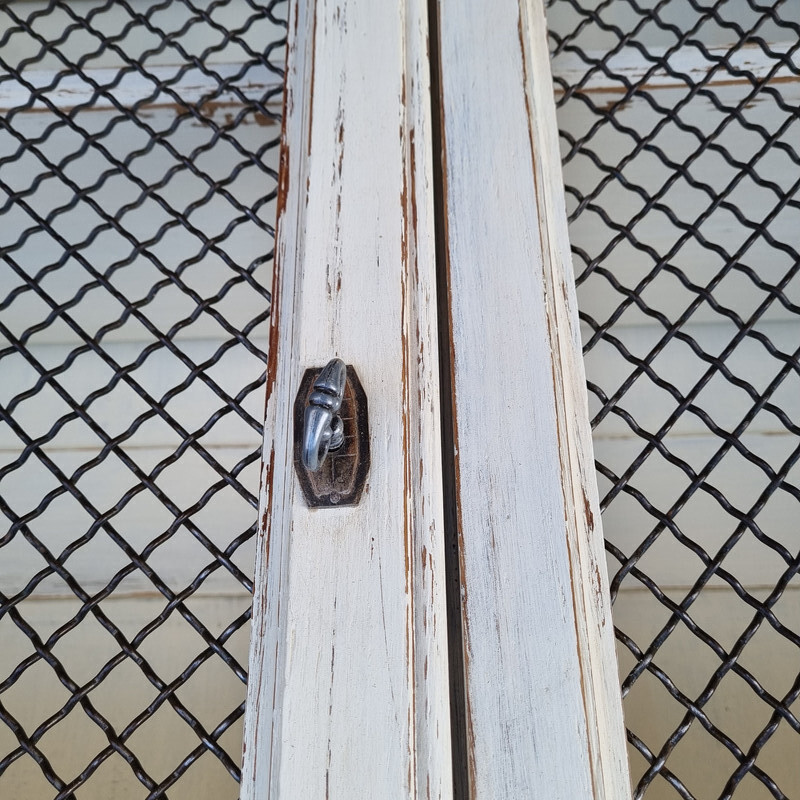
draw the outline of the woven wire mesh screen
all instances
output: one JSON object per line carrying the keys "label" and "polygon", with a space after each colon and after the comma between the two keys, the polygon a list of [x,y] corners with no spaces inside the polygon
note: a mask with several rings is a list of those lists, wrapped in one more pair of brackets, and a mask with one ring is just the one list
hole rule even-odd
{"label": "woven wire mesh screen", "polygon": [[549,0],[548,14],[567,197],[582,325],[635,796],[651,798],[800,798],[800,579],[800,363],[800,118],[800,7],[792,0]]}
{"label": "woven wire mesh screen", "polygon": [[36,798],[237,797],[238,787],[268,322],[286,3],[266,0],[64,2],[0,4],[0,509],[7,524],[0,537],[0,797]]}

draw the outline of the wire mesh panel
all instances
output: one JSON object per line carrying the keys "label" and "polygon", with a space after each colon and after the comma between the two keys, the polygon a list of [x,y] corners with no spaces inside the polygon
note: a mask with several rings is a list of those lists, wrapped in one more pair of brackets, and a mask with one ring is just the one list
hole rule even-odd
{"label": "wire mesh panel", "polygon": [[237,797],[263,403],[286,3],[263,0],[5,2],[0,10],[0,507],[8,525],[0,533],[0,796],[11,798]]}
{"label": "wire mesh panel", "polygon": [[565,177],[610,570],[636,798],[800,798],[800,578],[800,364],[800,118],[800,7],[792,0],[549,0],[548,12]]}
{"label": "wire mesh panel", "polygon": [[[286,2],[245,0],[145,0],[18,2],[0,5],[0,508],[7,521],[0,545],[0,796],[34,798],[233,797],[237,795],[269,292]],[[571,228],[576,263],[636,796],[654,798],[800,797],[798,695],[800,691],[800,441],[800,153],[800,12],[794,0],[550,0],[548,5]]]}

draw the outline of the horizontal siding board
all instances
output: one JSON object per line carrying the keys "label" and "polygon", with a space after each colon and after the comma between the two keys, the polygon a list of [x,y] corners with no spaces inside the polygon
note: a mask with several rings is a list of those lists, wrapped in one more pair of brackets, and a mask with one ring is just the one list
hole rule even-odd
{"label": "horizontal siding board", "polygon": [[[750,86],[763,79],[800,81],[800,57],[794,44],[789,42],[768,43],[770,54],[766,53],[762,44],[744,44],[732,51],[730,46],[700,48],[689,45],[668,47],[649,47],[646,54],[632,45],[613,52],[587,49],[581,53],[569,50],[557,53],[552,60],[553,75],[556,80],[556,95],[564,92],[566,87],[578,87],[581,92],[626,92],[633,86],[649,90],[676,87],[685,90],[697,84],[716,88],[717,84],[741,83]],[[776,64],[776,56],[787,56],[785,64]]]}
{"label": "horizontal siding board", "polygon": [[0,84],[0,110],[28,106],[28,110],[37,111],[55,108],[67,109],[90,104],[92,110],[139,105],[149,108],[156,106],[188,106],[192,104],[237,104],[247,100],[264,101],[273,100],[282,92],[282,82],[275,72],[262,65],[244,65],[240,63],[211,64],[204,69],[181,66],[129,67],[127,71],[118,67],[94,67],[72,74],[64,74],[50,70],[27,70],[20,80],[5,78]]}

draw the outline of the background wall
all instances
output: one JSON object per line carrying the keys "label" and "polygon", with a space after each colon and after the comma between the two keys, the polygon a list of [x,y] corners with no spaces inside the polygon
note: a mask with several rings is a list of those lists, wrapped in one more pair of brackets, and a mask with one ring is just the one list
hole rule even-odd
{"label": "background wall", "polygon": [[[30,800],[58,795],[45,773],[81,800],[142,798],[166,789],[168,798],[237,798],[238,786],[230,773],[240,762],[264,388],[281,102],[285,2],[78,2],[13,2],[0,8],[0,324],[0,507],[6,518],[0,540],[0,794],[6,800]],[[205,730],[206,745],[189,723]]]}
{"label": "background wall", "polygon": [[[800,205],[798,199],[800,126],[795,113],[800,97],[797,8],[792,3],[731,0],[725,3],[552,0],[548,12],[574,261],[578,281],[604,525],[615,596],[614,612],[627,724],[638,743],[630,748],[633,779],[646,799],[800,797],[797,685],[800,666],[799,504],[800,384],[797,355],[800,338]],[[776,790],[746,771],[738,788],[725,784],[748,758],[776,782]]]}

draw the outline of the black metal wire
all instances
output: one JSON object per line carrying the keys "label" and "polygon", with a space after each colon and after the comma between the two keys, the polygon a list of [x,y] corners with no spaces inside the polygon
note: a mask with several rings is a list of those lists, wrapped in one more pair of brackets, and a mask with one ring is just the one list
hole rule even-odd
{"label": "black metal wire", "polygon": [[[663,741],[647,743],[640,730],[628,729],[630,747],[644,759],[645,767],[634,775],[636,799],[645,796],[663,778],[681,798],[701,800],[674,765],[676,748],[697,725],[734,758],[719,798],[748,797],[748,776],[759,782],[769,797],[790,796],[758,758],[780,727],[795,734],[795,750],[800,746],[800,721],[792,707],[800,695],[800,673],[783,696],[773,696],[739,657],[765,622],[790,645],[800,649],[800,633],[784,622],[774,608],[800,569],[800,542],[794,530],[789,547],[761,528],[758,515],[778,492],[800,502],[800,487],[790,471],[800,460],[800,421],[775,399],[779,388],[800,375],[800,349],[782,350],[758,326],[777,305],[796,316],[800,310],[795,300],[800,261],[800,147],[797,106],[786,98],[785,81],[799,81],[800,17],[792,0],[726,2],[722,0],[601,0],[548,0],[548,12],[566,187],[587,357],[598,347],[610,348],[630,366],[622,382],[589,371],[596,434],[618,418],[641,444],[623,467],[596,463],[608,487],[601,504],[605,514],[628,497],[651,517],[634,547],[622,548],[608,525],[607,552],[618,565],[612,572],[612,597],[631,584],[645,588],[666,611],[665,622],[649,642],[638,643],[630,633],[616,627],[620,650],[633,656],[634,666],[621,676],[624,698],[645,673],[655,678],[683,715]],[[734,675],[771,710],[768,722],[748,744],[739,743],[707,714],[708,702],[727,674]],[[703,690],[692,696],[683,691],[658,660],[666,641],[678,630],[687,631],[716,656],[719,664],[705,676]],[[727,586],[753,613],[733,644],[723,646],[711,624],[700,625],[692,616],[694,602],[709,589],[712,579]],[[773,588],[762,598],[744,585],[725,561],[746,533],[783,563]],[[687,590],[664,589],[640,563],[663,537],[673,537],[703,569]],[[727,454],[735,452],[763,473],[767,481],[753,503],[744,506],[714,486],[715,472]],[[685,528],[678,515],[697,491],[712,497],[731,522],[731,533],[711,552],[702,544],[704,531]],[[667,508],[636,487],[637,475],[654,452],[683,473],[688,483]],[[749,397],[750,407],[731,428],[719,424],[698,397],[719,378]],[[713,454],[700,469],[678,455],[669,432],[686,419],[700,420],[706,434],[719,438]],[[793,445],[781,463],[767,463],[743,438],[756,416],[765,413]],[[672,343],[681,341],[706,368],[691,387],[679,387],[659,373],[658,357]],[[641,410],[628,400],[633,387],[645,380],[673,399],[675,406],[654,433],[637,420]],[[734,334],[719,352],[711,351],[688,330],[702,307],[734,326]],[[746,317],[726,305],[719,288],[726,277],[737,274],[747,279],[762,301]],[[757,341],[772,372],[764,387],[729,364],[738,347]],[[656,308],[648,288],[668,273],[686,289],[686,305],[670,314]],[[622,316],[633,309],[660,334],[642,356],[621,328]],[[731,213],[744,237],[730,246],[707,238],[703,226],[718,209]],[[631,176],[633,161],[646,154],[666,177],[658,188],[647,188]],[[710,278],[676,262],[687,242],[719,267]],[[679,184],[704,197],[704,208],[694,217],[670,203]],[[640,199],[636,212],[621,220],[608,192],[619,185]],[[621,267],[632,250],[649,259],[650,268],[632,284]],[[593,294],[617,293],[617,304],[604,318],[586,311]],[[780,152],[788,171],[782,184],[762,168],[764,156]],[[664,217],[676,232],[672,241],[658,241],[642,222]],[[745,47],[755,47],[768,70],[757,74],[735,60]],[[758,212],[742,207],[736,191],[745,186],[764,189]],[[711,155],[718,158],[724,186],[712,186],[698,166]],[[610,235],[599,243],[581,235],[581,223],[598,217]],[[689,74],[676,67],[671,57],[690,52],[706,69]],[[774,222],[781,212],[794,214],[794,236],[776,236]],[[730,137],[758,136],[759,147],[743,159]],[[700,100],[707,110],[709,128],[701,130],[690,110]],[[782,260],[788,264],[779,279],[765,279],[764,265]],[[772,125],[746,112],[755,102],[770,107]],[[687,156],[671,142],[682,134],[693,137],[694,152]],[[635,74],[620,67],[619,56],[629,56],[641,65]],[[664,76],[674,89],[665,95],[652,81]],[[578,165],[582,159],[597,171],[590,183]],[[559,74],[558,56],[571,62],[572,70]],[[635,102],[642,111],[635,123],[627,111]],[[735,83],[740,87],[733,103],[725,87]],[[612,91],[596,91],[598,76]]]}
{"label": "black metal wire", "polygon": [[[243,716],[246,670],[229,647],[234,636],[249,625],[250,608],[235,614],[219,632],[191,604],[212,577],[225,572],[245,593],[252,590],[251,574],[235,560],[254,536],[256,499],[245,469],[258,463],[261,420],[247,405],[263,391],[264,376],[244,379],[233,390],[216,377],[216,368],[237,351],[267,362],[259,338],[268,310],[277,127],[254,146],[241,134],[247,124],[278,119],[284,41],[259,39],[260,23],[285,24],[286,3],[279,0],[117,0],[85,5],[56,0],[43,4],[6,3],[0,9],[0,94],[11,85],[31,93],[0,116],[0,376],[28,369],[34,377],[0,403],[0,422],[11,445],[0,467],[0,509],[9,522],[0,539],[0,560],[16,548],[30,554],[30,574],[19,588],[0,587],[0,615],[30,642],[30,653],[0,674],[0,718],[16,744],[0,754],[0,778],[21,759],[32,759],[59,800],[73,800],[111,758],[123,758],[148,798],[164,798],[207,753],[236,781],[240,779],[238,743],[229,751],[220,740]],[[727,0],[548,0],[553,55],[572,55],[580,69],[555,79],[562,121],[577,109],[590,120],[581,132],[563,122],[561,132],[572,227],[595,215],[612,235],[596,246],[573,234],[580,289],[586,298],[603,286],[618,294],[618,304],[602,319],[583,311],[587,354],[609,345],[631,368],[617,385],[591,380],[596,429],[620,419],[642,445],[626,466],[596,465],[609,487],[602,501],[605,512],[629,497],[653,519],[634,547],[622,548],[610,533],[607,550],[618,566],[612,580],[613,597],[633,581],[665,608],[665,622],[648,642],[617,628],[618,643],[635,661],[621,681],[625,697],[646,673],[663,687],[682,716],[669,735],[655,743],[631,728],[628,741],[647,765],[636,778],[638,799],[661,778],[682,798],[696,798],[672,757],[690,729],[701,729],[735,759],[720,798],[731,798],[750,776],[776,799],[789,796],[758,759],[779,728],[800,734],[794,703],[800,696],[800,673],[779,697],[739,657],[765,623],[789,645],[800,649],[800,636],[775,609],[800,569],[800,542],[789,547],[761,527],[757,516],[778,492],[800,502],[800,488],[790,473],[800,460],[799,440],[777,465],[748,448],[744,435],[759,414],[768,413],[783,433],[798,438],[800,422],[775,399],[780,387],[799,374],[800,349],[781,350],[758,325],[775,306],[800,315],[792,290],[800,271],[800,246],[775,235],[773,223],[781,213],[800,210],[800,149],[791,143],[799,114],[775,77],[780,69],[799,79],[800,25],[791,0],[743,0],[736,19]],[[769,720],[748,744],[737,742],[708,712],[708,701],[730,673],[769,708]],[[211,661],[221,663],[242,684],[241,703],[211,725],[203,721],[179,693]],[[135,745],[135,736],[161,709],[170,708],[197,737],[189,751],[176,746],[169,775],[153,775]],[[658,659],[667,640],[679,629],[688,631],[718,659],[700,691],[689,695]],[[692,616],[693,606],[714,581],[722,581],[753,613],[733,643],[726,645]],[[50,757],[42,740],[77,710],[101,731],[105,744],[68,774]],[[154,693],[124,725],[113,725],[92,697],[123,663],[134,664]],[[64,703],[34,726],[22,724],[4,700],[44,664],[69,695]],[[205,644],[176,675],[166,679],[145,652],[150,637],[180,617]],[[681,597],[647,573],[642,560],[665,535],[673,538],[703,567]],[[781,573],[765,597],[745,587],[725,560],[746,534],[781,561]],[[123,630],[106,607],[132,576],[144,576],[166,604],[135,632]],[[89,679],[74,676],[59,647],[89,618],[114,638],[116,654],[98,660]],[[697,492],[710,496],[733,522],[726,540],[712,551],[678,516]],[[152,561],[183,530],[207,553],[206,565],[177,589]],[[715,469],[734,452],[765,475],[765,485],[746,507],[714,485]],[[69,561],[102,540],[113,542],[124,562],[100,589],[85,589]],[[655,453],[687,477],[683,490],[665,507],[635,485],[638,472]],[[78,605],[74,615],[45,633],[27,617],[25,602],[43,596],[54,576]],[[219,540],[202,522],[202,514],[228,490],[251,506],[251,523]],[[669,433],[685,418],[697,419],[719,444],[699,468],[674,452]],[[720,425],[699,398],[719,377],[748,397],[751,405],[734,426]],[[648,381],[673,399],[675,406],[655,432],[642,425],[627,398],[640,381]],[[674,342],[682,342],[706,369],[692,386],[682,389],[659,373],[659,357]],[[160,480],[188,456],[200,459],[211,475],[191,501],[176,500]],[[137,548],[123,530],[122,519],[142,496],[159,505],[170,518]],[[87,514],[88,524],[57,548],[36,527],[64,501]],[[231,465],[207,442],[232,418],[253,433],[248,454]],[[96,500],[81,479],[113,462],[131,475],[131,485],[106,503]],[[701,307],[734,325],[735,333],[719,352],[710,352],[689,327]],[[158,421],[178,442],[157,463],[141,466],[135,446],[136,436]],[[34,462],[51,477],[33,507],[18,510],[9,485]],[[764,386],[730,366],[731,357],[748,342],[757,342],[774,368]],[[691,300],[674,315],[655,308],[646,292],[666,273],[681,283]],[[760,292],[761,302],[746,316],[727,306],[719,288],[730,275],[739,275]],[[620,322],[633,309],[664,330],[644,355],[632,349]],[[77,465],[64,465],[54,445],[76,422],[92,433],[96,443]],[[144,409],[112,429],[97,409],[123,387],[137,397]],[[703,226],[718,210],[731,214],[746,236],[733,247],[709,239]],[[89,356],[105,367],[109,380],[82,397],[69,372]],[[711,277],[692,274],[677,261],[688,242],[722,264]],[[141,371],[160,353],[181,369],[164,390],[150,388]],[[629,167],[644,154],[655,158],[668,175],[655,190],[632,179]],[[185,337],[196,323],[216,324],[219,343],[199,359]],[[201,386],[211,400],[201,422],[173,410],[175,402]],[[110,343],[132,323],[145,332],[145,343],[129,358],[119,359]],[[680,184],[705,197],[703,210],[691,218],[671,204],[671,191]],[[83,311],[100,294],[118,304],[118,315],[93,329]],[[42,424],[27,423],[26,405],[49,393],[63,410]],[[618,268],[626,247],[650,259],[651,267],[631,285]],[[176,230],[189,233],[197,245],[172,263],[158,250]],[[763,157],[778,151],[794,171],[788,185],[759,170]],[[73,343],[55,361],[43,359],[37,342],[58,329]],[[771,66],[758,76],[733,61],[742,47],[756,45]],[[638,211],[621,220],[607,192],[618,185],[640,199]],[[736,199],[744,184],[762,189],[771,200],[756,216]],[[677,232],[667,245],[651,239],[641,223],[661,214]],[[87,93],[72,106],[53,98],[69,76],[79,76]],[[783,257],[788,265],[779,279],[766,279],[755,248]],[[227,211],[212,235],[193,216],[221,199]],[[728,176],[723,187],[713,185],[698,166],[710,154],[721,159]],[[726,140],[733,129],[759,137],[759,148],[742,158]],[[255,98],[248,88],[253,67],[264,67],[276,77],[276,85]],[[119,100],[118,88],[135,75],[152,88],[131,105]],[[669,59],[690,50],[708,65],[703,75],[683,73]],[[194,271],[211,260],[221,273],[213,291],[195,288]],[[665,145],[664,134],[675,131],[694,138],[694,152],[684,158]],[[117,282],[130,271],[147,268],[145,285],[134,300]],[[682,90],[677,102],[665,103],[650,81],[665,74]],[[166,296],[187,301],[189,310],[162,323],[158,305]],[[769,128],[745,112],[755,102],[769,102],[779,124]],[[174,197],[172,182],[189,176],[204,188],[189,201]],[[51,279],[77,266],[81,278],[65,295],[51,289]],[[188,74],[201,76],[208,88],[199,98],[185,98],[180,83]],[[689,110],[701,99],[714,115],[711,130],[700,130]],[[260,175],[264,190],[255,198],[240,188],[239,179],[250,168]],[[167,127],[150,123],[152,105],[172,103],[175,116]],[[648,128],[632,127],[625,110],[635,101],[647,108]],[[58,256],[31,260],[32,245],[44,232]],[[646,67],[635,76],[614,65],[617,55],[634,54]],[[153,207],[160,215],[145,231],[128,224],[138,211]],[[95,251],[106,235],[114,234],[114,256],[98,266]],[[41,312],[20,328],[14,310],[35,300]],[[600,176],[589,186],[572,167],[585,158]],[[79,167],[87,154],[106,164],[98,174],[83,177]],[[158,176],[141,174],[142,158],[164,158]],[[188,124],[203,132],[200,142],[180,143],[177,136]],[[598,75],[618,87],[611,98],[589,85]],[[77,212],[94,221],[86,230],[63,229]],[[734,103],[720,88],[727,80],[745,84]],[[217,64],[235,46],[237,69],[226,73]],[[167,27],[159,15],[180,7],[183,21]],[[104,192],[121,180],[120,200],[108,206]],[[100,129],[90,116],[98,106],[109,110]],[[241,291],[260,300],[255,314],[241,300]],[[620,142],[622,157],[609,159],[608,141]],[[28,124],[35,113],[46,121],[32,135]],[[13,170],[24,161],[29,171],[22,182]],[[730,45],[711,47],[709,30]],[[70,143],[55,154],[53,143],[67,136]],[[249,249],[238,244],[243,230],[251,237]],[[111,78],[95,70],[112,61]],[[167,74],[152,64],[177,64]],[[107,14],[123,22],[109,30]],[[603,48],[585,46],[594,36]]]}
{"label": "black metal wire", "polygon": [[[0,421],[10,445],[0,467],[0,509],[10,524],[0,537],[0,554],[21,548],[40,564],[17,591],[0,584],[0,621],[9,620],[30,641],[31,654],[0,675],[0,717],[17,744],[0,754],[0,779],[19,759],[32,758],[59,800],[71,800],[112,755],[124,759],[150,798],[162,798],[204,754],[211,754],[232,777],[231,797],[240,776],[238,742],[230,753],[219,740],[243,716],[246,670],[226,645],[249,624],[249,606],[216,632],[189,603],[213,574],[226,571],[245,594],[252,591],[252,573],[235,560],[255,534],[256,488],[242,473],[260,459],[265,353],[260,342],[269,313],[274,207],[284,53],[286,0],[166,0],[117,0],[83,5],[55,0],[44,4],[7,3],[0,6],[0,94],[10,87],[30,93],[0,115],[0,373],[15,390],[0,406]],[[163,707],[170,707],[196,735],[197,745],[188,752],[176,748],[169,776],[151,775],[131,744],[133,735]],[[221,662],[242,685],[240,704],[209,728],[180,697],[180,689],[211,660]],[[48,758],[41,740],[78,708],[102,732],[106,745],[67,775]],[[134,663],[155,693],[126,725],[115,727],[93,703],[93,694],[123,662]],[[3,703],[34,668],[46,663],[68,693],[68,700],[30,731]],[[144,654],[143,643],[177,614],[203,639],[205,649],[189,658],[179,675],[166,679]],[[96,661],[91,679],[76,679],[58,654],[60,644],[88,618],[94,619],[117,643],[116,655]],[[105,601],[119,595],[132,574],[144,576],[165,601],[159,613],[131,635],[106,612]],[[175,589],[152,564],[154,554],[181,532],[187,532],[207,554],[206,565],[184,586]],[[124,563],[99,590],[87,591],[71,569],[69,559],[102,539],[116,544]],[[73,616],[45,636],[27,618],[23,601],[41,596],[54,575],[79,606]],[[54,548],[36,525],[65,500],[84,511],[91,522],[62,548]],[[201,514],[229,489],[251,507],[249,525],[220,535],[205,528]],[[189,455],[201,460],[211,474],[192,502],[173,499],[159,479]],[[142,496],[161,506],[170,523],[145,533],[145,546],[136,547],[119,527],[120,516]],[[130,487],[109,503],[96,501],[80,478],[113,462],[130,471]],[[207,438],[233,418],[252,432],[249,453],[232,464],[223,461]],[[53,477],[34,507],[18,513],[10,481],[33,463]],[[157,420],[177,443],[153,465],[141,466],[133,438]],[[95,443],[77,466],[65,467],[52,445],[75,422],[91,432]],[[121,430],[107,430],[97,409],[122,387],[134,394],[145,410],[128,415]],[[216,368],[232,353],[247,353],[263,366],[232,389],[216,378]],[[82,397],[69,370],[90,355],[106,368],[107,382]],[[166,391],[151,390],[141,371],[152,357],[167,354],[176,368]],[[57,397],[63,412],[29,429],[19,413],[44,393]],[[216,329],[214,350],[198,360],[185,334],[212,320]],[[135,323],[145,341],[130,358],[120,359],[108,342]],[[169,405],[199,386],[207,392],[201,424]],[[117,315],[95,329],[85,323],[85,309],[101,295],[117,303]],[[44,363],[37,346],[43,332],[57,342],[62,330],[71,344],[55,363]],[[175,263],[158,251],[176,229],[190,234],[194,243]],[[77,104],[53,99],[66,78],[78,76],[85,90]],[[50,279],[77,266],[81,276],[63,297],[49,289]],[[225,207],[211,236],[194,218],[212,202]],[[211,261],[216,267],[213,292],[196,288],[194,269]],[[139,299],[130,299],[117,281],[135,269],[143,278]],[[177,296],[192,310],[164,325],[158,309],[165,299],[178,308]],[[121,85],[135,75],[146,91],[132,104],[118,98]],[[189,177],[203,189],[188,202],[175,195],[172,182]],[[14,306],[35,301],[45,310],[20,329]],[[174,117],[168,126],[151,126],[152,108],[172,104]],[[248,170],[256,170],[261,193],[253,199],[238,180]],[[189,74],[206,86],[199,97],[184,97],[180,83]],[[107,264],[97,265],[96,247],[113,233],[114,251]],[[159,210],[144,231],[130,223],[148,203]],[[255,67],[273,77],[257,97],[250,86]],[[80,168],[86,154],[106,165],[97,175],[83,176]],[[239,134],[253,123],[266,129],[255,147]],[[22,391],[10,378],[19,376],[23,361],[36,378]],[[141,173],[147,159],[161,159],[165,167],[156,179]],[[30,256],[42,233],[55,257]],[[182,22],[165,27],[163,12],[182,10]],[[237,68],[226,72],[217,65],[232,51]],[[78,212],[91,222],[87,230],[71,230]],[[36,113],[47,123],[31,136],[30,121]],[[91,116],[99,106],[107,111],[98,130]],[[28,171],[22,185],[14,169],[23,160]],[[54,155],[54,142],[67,136],[70,144]],[[179,139],[189,126],[203,135]],[[22,230],[14,223],[21,211],[28,224]],[[57,15],[56,33],[46,27]]]}

